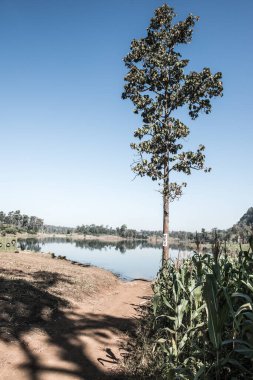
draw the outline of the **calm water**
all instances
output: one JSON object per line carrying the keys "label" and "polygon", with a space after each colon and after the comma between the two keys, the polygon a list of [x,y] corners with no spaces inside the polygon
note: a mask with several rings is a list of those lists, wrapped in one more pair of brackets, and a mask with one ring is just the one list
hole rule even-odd
{"label": "calm water", "polygon": [[[161,259],[162,245],[153,245],[146,242],[137,242],[129,241],[114,243],[101,242],[96,240],[90,241],[77,241],[59,238],[48,238],[43,240],[31,239],[19,240],[19,245],[21,249],[55,253],[56,256],[60,255],[65,256],[67,259],[86,264],[90,264],[102,268],[109,270],[117,274],[122,278],[129,280],[138,278],[153,279],[156,275],[161,264]],[[177,258],[179,254],[181,258],[190,254],[190,251],[178,249],[171,249],[171,258]]]}

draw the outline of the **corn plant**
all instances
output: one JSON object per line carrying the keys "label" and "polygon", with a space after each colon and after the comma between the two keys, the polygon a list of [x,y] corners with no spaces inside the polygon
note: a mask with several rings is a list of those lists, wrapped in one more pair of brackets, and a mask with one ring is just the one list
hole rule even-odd
{"label": "corn plant", "polygon": [[[212,251],[208,254],[200,254],[200,249],[191,257],[178,263],[170,261],[160,271],[154,285],[154,295],[143,324],[145,328],[141,334],[143,342],[145,337],[145,352],[148,352],[148,341],[153,356],[149,354],[149,360],[142,360],[153,376],[140,378],[165,379],[172,380],[177,379],[200,380],[253,379],[253,237],[247,251],[241,250],[237,256],[231,256],[227,251],[225,245],[221,245],[217,236],[215,236]],[[136,363],[136,368],[141,363]]]}

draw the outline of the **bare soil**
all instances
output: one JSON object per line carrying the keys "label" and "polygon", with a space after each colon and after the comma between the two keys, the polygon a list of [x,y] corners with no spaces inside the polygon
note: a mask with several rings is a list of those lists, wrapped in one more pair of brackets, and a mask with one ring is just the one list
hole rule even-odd
{"label": "bare soil", "polygon": [[110,272],[97,268],[74,265],[67,261],[51,258],[45,254],[29,253],[6,253],[0,253],[0,379],[7,380],[78,380],[121,379],[125,378],[120,373],[121,347],[123,341],[127,339],[126,333],[135,327],[139,304],[146,303],[152,293],[150,282],[140,281],[124,282],[120,280]]}

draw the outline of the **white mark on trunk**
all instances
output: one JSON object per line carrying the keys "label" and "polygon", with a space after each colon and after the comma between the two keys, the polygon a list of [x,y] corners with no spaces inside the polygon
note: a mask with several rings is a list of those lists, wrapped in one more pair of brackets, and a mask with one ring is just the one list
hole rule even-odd
{"label": "white mark on trunk", "polygon": [[166,247],[168,246],[168,234],[163,234],[163,246]]}

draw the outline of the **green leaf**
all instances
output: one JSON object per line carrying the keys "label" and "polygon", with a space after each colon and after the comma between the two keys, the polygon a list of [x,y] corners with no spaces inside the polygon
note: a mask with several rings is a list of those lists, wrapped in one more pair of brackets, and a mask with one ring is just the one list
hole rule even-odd
{"label": "green leaf", "polygon": [[204,374],[206,370],[206,366],[204,365],[202,365],[199,369],[194,377],[194,380],[196,380],[200,379],[203,374]]}
{"label": "green leaf", "polygon": [[221,335],[219,327],[219,312],[217,300],[217,288],[214,276],[211,274],[207,274],[206,277],[206,282],[204,285],[204,297],[206,302],[208,313],[208,329],[209,337],[215,349],[218,350],[221,344]]}

